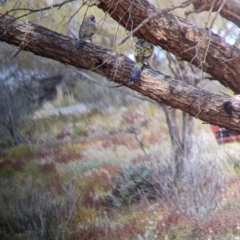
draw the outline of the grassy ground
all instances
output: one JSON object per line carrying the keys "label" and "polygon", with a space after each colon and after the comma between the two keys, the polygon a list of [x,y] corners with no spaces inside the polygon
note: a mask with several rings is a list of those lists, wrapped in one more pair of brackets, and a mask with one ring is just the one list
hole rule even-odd
{"label": "grassy ground", "polygon": [[28,124],[28,131],[34,134],[33,138],[36,143],[32,146],[20,145],[1,154],[0,164],[0,239],[7,239],[148,239],[240,239],[240,220],[239,202],[240,191],[239,160],[240,152],[238,142],[224,145],[217,145],[209,126],[196,122],[197,126],[194,135],[192,158],[186,161],[186,171],[182,180],[175,184],[171,178],[171,170],[167,164],[170,154],[170,145],[167,127],[163,113],[159,108],[148,103],[140,104],[133,104],[127,108],[123,107],[119,109],[103,110],[94,110],[83,115],[79,114],[73,114],[67,117],[63,116],[58,116],[36,120]]}

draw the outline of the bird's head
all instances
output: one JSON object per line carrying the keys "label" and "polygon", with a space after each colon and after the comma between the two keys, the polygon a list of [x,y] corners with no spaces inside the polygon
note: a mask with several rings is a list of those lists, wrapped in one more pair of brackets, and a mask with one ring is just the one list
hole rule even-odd
{"label": "bird's head", "polygon": [[90,15],[86,16],[86,21],[90,21],[94,23],[96,23],[96,20],[94,15]]}

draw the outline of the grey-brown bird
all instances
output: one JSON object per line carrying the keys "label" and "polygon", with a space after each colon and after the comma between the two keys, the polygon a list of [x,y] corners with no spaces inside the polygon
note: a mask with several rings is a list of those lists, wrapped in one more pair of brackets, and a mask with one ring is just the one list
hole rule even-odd
{"label": "grey-brown bird", "polygon": [[152,44],[142,39],[138,39],[138,41],[136,42],[134,54],[136,62],[134,67],[131,73],[130,79],[130,82],[134,82],[138,76],[139,76],[144,65],[148,65],[150,59],[153,54],[153,50],[154,48]]}
{"label": "grey-brown bird", "polygon": [[82,23],[82,24],[79,31],[79,38],[75,45],[72,48],[72,50],[74,50],[79,47],[82,43],[89,39],[91,40],[91,37],[96,33],[97,29],[96,24],[96,20],[94,15],[88,15],[90,16],[86,16]]}

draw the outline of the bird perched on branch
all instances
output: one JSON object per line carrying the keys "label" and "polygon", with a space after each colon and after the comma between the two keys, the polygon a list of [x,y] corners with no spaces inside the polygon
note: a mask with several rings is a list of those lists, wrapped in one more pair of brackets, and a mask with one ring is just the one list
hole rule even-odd
{"label": "bird perched on branch", "polygon": [[86,16],[82,23],[82,24],[79,30],[79,38],[75,45],[72,48],[72,50],[74,50],[79,47],[82,43],[89,39],[92,43],[91,37],[96,33],[97,29],[96,24],[95,26],[96,20],[94,15],[88,15],[90,16]]}
{"label": "bird perched on branch", "polygon": [[240,95],[237,95],[235,96],[230,100],[223,103],[223,107],[226,112],[230,115],[234,115],[238,117],[240,117]]}
{"label": "bird perched on branch", "polygon": [[149,65],[149,61],[151,57],[153,54],[153,50],[154,48],[152,44],[142,39],[140,39],[136,42],[134,54],[136,62],[134,67],[131,73],[130,79],[130,82],[134,82],[138,76],[139,76],[144,65]]}

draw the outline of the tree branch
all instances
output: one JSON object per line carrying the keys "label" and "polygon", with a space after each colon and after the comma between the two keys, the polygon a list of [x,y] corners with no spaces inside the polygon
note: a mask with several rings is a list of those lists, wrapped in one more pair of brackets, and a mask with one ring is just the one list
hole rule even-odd
{"label": "tree branch", "polygon": [[74,52],[70,51],[76,40],[35,24],[29,24],[19,21],[13,21],[8,17],[4,17],[0,22],[0,40],[16,46],[20,45],[24,40],[24,50],[29,51],[37,55],[56,60],[60,62],[93,71],[105,77],[109,80],[126,86],[157,102],[162,103],[189,113],[189,114],[206,122],[221,126],[232,130],[239,131],[240,119],[234,117],[230,117],[223,109],[223,102],[231,99],[225,96],[217,95],[174,79],[161,73],[145,67],[141,75],[134,84],[130,83],[128,79],[134,65],[132,61],[123,55],[117,54],[107,49],[89,43],[85,43]]}
{"label": "tree branch", "polygon": [[118,45],[120,45],[122,44],[129,38],[133,35],[142,27],[146,24],[152,19],[157,16],[163,14],[161,13],[166,13],[171,11],[177,8],[184,8],[192,3],[195,0],[188,0],[184,2],[179,4],[176,4],[168,8],[162,9],[164,10],[159,10],[155,13],[151,15],[146,19],[145,19],[134,29],[122,40],[120,42]]}
{"label": "tree branch", "polygon": [[[172,53],[180,58],[189,62],[208,73],[227,87],[231,88],[236,93],[240,93],[240,51],[238,48],[227,43],[219,36],[206,29],[201,29],[179,17],[166,13],[162,13],[160,16],[158,15],[142,26],[135,34],[139,38],[143,38],[152,43],[160,46],[167,51]],[[118,4],[114,4],[114,0],[99,0],[101,3],[97,6],[104,11],[109,13],[111,17],[121,24],[125,28],[130,31],[134,29],[146,19],[148,19],[152,14],[156,14],[157,9],[146,0],[133,0],[118,1]],[[129,4],[132,4],[132,9],[128,9]],[[131,25],[128,21],[129,17],[131,18]]]}
{"label": "tree branch", "polygon": [[[227,20],[231,21],[237,25],[239,28],[240,26],[240,4],[238,0],[227,0],[224,6],[219,13],[222,17],[227,19]],[[219,10],[221,3],[221,1],[215,1],[214,5],[212,0],[194,0],[193,3],[193,5],[195,9],[195,11],[190,11],[185,13],[188,15],[191,13],[199,13],[203,11],[209,11],[211,8],[213,12],[217,12]]]}

